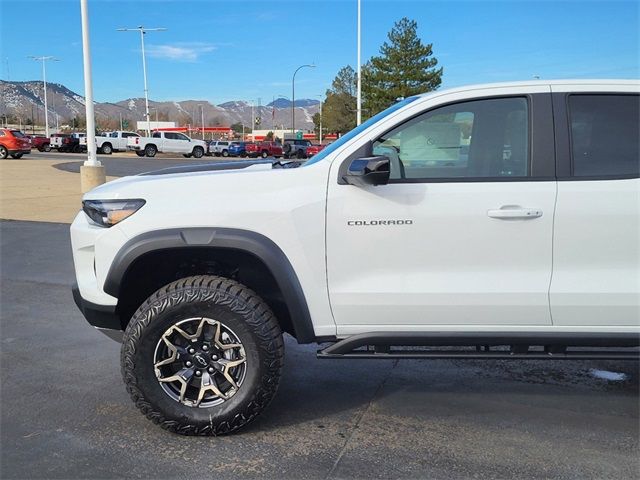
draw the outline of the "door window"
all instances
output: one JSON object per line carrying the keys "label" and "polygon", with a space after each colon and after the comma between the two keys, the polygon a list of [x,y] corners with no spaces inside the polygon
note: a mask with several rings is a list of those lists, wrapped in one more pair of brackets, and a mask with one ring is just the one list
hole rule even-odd
{"label": "door window", "polygon": [[569,95],[569,109],[571,129],[572,167],[574,177],[595,177],[638,176],[640,172],[640,95]]}
{"label": "door window", "polygon": [[428,181],[432,179],[457,179],[482,178],[499,180],[509,178],[527,177],[529,173],[529,138],[528,103],[526,98],[514,97],[477,100],[450,105],[432,110],[412,119],[384,135],[374,143],[374,155],[387,155],[391,160],[391,180]]}

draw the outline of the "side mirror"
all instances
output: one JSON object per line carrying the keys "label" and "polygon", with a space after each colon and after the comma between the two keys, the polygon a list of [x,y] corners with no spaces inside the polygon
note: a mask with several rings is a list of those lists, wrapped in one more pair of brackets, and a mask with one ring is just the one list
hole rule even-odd
{"label": "side mirror", "polygon": [[368,157],[354,159],[349,166],[347,171],[343,178],[346,183],[357,186],[378,185],[383,185],[388,184],[390,175],[390,159],[386,156],[372,156]]}

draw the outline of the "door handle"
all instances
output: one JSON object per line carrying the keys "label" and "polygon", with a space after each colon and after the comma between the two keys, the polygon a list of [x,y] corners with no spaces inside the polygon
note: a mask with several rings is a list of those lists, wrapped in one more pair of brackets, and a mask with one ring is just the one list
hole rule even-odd
{"label": "door handle", "polygon": [[507,205],[501,207],[498,209],[488,210],[487,215],[492,218],[501,219],[532,219],[541,217],[543,213],[541,209],[533,208],[525,208],[518,206]]}

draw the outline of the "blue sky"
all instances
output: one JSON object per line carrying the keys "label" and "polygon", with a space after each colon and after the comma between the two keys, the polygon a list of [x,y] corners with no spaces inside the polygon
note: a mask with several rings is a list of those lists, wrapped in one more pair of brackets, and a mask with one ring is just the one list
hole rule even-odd
{"label": "blue sky", "polygon": [[[291,95],[291,73],[302,63],[315,63],[318,68],[301,70],[296,77],[296,98],[313,98],[323,94],[342,65],[356,64],[356,0],[294,1],[265,1],[221,0],[179,1],[151,0],[137,1],[89,0],[94,84],[94,96],[97,101],[115,101],[143,95],[139,34],[115,32],[118,27],[166,27],[169,31],[147,34],[149,88],[151,100],[205,99],[213,103],[236,100],[271,102],[273,96]],[[434,54],[444,68],[443,88],[473,83],[531,79],[535,75],[545,78],[638,78],[640,74],[639,2],[593,1],[427,1],[362,0],[362,63],[378,52],[394,22],[404,16],[417,20],[419,34],[425,43],[433,43]],[[41,65],[25,58],[29,55],[54,55],[62,61],[48,64],[47,80],[61,83],[83,95],[82,58],[79,0],[34,1],[30,0],[0,0],[2,79],[21,80],[41,79]],[[17,22],[17,12],[25,12]]]}

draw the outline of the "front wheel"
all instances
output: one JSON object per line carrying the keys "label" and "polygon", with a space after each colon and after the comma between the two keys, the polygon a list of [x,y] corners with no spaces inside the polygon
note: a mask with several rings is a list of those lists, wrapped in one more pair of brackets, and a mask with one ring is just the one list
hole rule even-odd
{"label": "front wheel", "polygon": [[194,147],[192,154],[194,158],[202,158],[204,154],[204,149],[201,147],[198,146]]}
{"label": "front wheel", "polygon": [[8,155],[8,150],[2,145],[0,145],[0,158],[2,159],[6,159]]}
{"label": "front wheel", "polygon": [[262,151],[261,155],[263,159],[264,158],[267,158],[268,156],[268,152],[266,151]]}
{"label": "front wheel", "polygon": [[222,152],[222,156],[226,158],[227,156],[228,158],[229,154],[228,150],[223,150]]}
{"label": "front wheel", "polygon": [[149,297],[134,315],[125,332],[121,355],[122,374],[128,391],[137,407],[151,420],[165,429],[184,435],[216,435],[229,433],[249,423],[269,404],[275,394],[283,366],[284,348],[281,330],[268,305],[247,287],[232,280],[215,276],[195,276],[181,279],[165,286]]}
{"label": "front wheel", "polygon": [[44,148],[44,152],[50,152],[51,150],[51,146],[49,144],[45,144]]}

